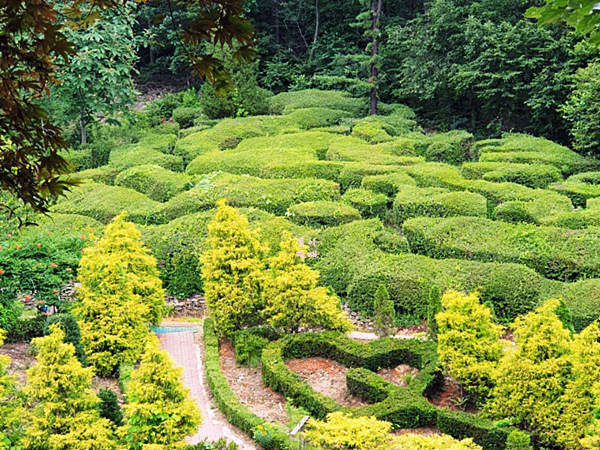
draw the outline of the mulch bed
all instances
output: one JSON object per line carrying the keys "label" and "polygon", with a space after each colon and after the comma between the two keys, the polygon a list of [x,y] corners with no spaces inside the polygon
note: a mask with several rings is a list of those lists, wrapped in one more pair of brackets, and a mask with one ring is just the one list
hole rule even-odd
{"label": "mulch bed", "polygon": [[419,370],[410,366],[405,364],[401,364],[391,369],[381,369],[376,373],[386,380],[396,385],[405,387],[408,385],[407,381],[407,377],[414,376],[418,375]]}
{"label": "mulch bed", "polygon": [[349,393],[346,386],[346,375],[348,368],[332,360],[319,357],[312,358],[294,359],[286,362],[286,366],[300,377],[304,381],[316,391],[331,398],[336,402],[344,406],[356,407],[369,404]]}
{"label": "mulch bed", "polygon": [[261,418],[268,421],[288,424],[289,420],[284,407],[285,403],[285,398],[280,394],[271,390],[263,385],[261,372],[261,368],[251,368],[238,366],[235,356],[235,352],[231,344],[227,341],[223,341],[220,346],[220,363],[221,369],[227,380],[231,388],[240,402],[246,406],[252,412]]}
{"label": "mulch bed", "polygon": [[0,354],[8,356],[11,358],[11,362],[8,368],[8,372],[12,375],[16,376],[17,382],[20,386],[25,386],[27,378],[26,375],[26,370],[32,367],[36,362],[35,358],[29,353],[29,343],[19,342],[7,343],[0,347]]}

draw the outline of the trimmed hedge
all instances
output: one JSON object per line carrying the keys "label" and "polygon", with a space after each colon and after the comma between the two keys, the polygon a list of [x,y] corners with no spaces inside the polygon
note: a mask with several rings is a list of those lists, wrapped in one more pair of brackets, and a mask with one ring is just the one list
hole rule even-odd
{"label": "trimmed hedge", "polygon": [[[266,424],[267,422],[255,415],[239,402],[221,371],[219,359],[219,345],[218,340],[214,331],[214,325],[212,319],[208,318],[204,321],[204,332],[205,362],[207,381],[211,391],[220,411],[226,416],[228,422],[245,432],[248,436],[252,437],[253,433],[257,426]],[[270,449],[277,450],[291,450],[295,448],[297,443],[290,438],[288,434],[276,429],[272,431],[273,435],[272,444]]]}
{"label": "trimmed hedge", "polygon": [[361,187],[379,193],[381,193],[389,197],[394,197],[404,185],[410,185],[415,186],[415,181],[404,172],[396,172],[380,175],[369,175],[364,177],[361,183]]}
{"label": "trimmed hedge", "polygon": [[318,107],[296,109],[291,112],[286,114],[286,117],[299,128],[305,130],[322,127],[338,125],[343,118],[350,117],[351,113],[342,110],[328,109],[330,108],[320,106]]}
{"label": "trimmed hedge", "polygon": [[387,151],[394,155],[401,156],[417,156],[414,142],[412,139],[404,138],[400,138],[393,141],[385,143],[379,144],[378,147],[383,150]]}
{"label": "trimmed hedge", "polygon": [[117,175],[122,171],[118,168],[107,165],[96,168],[85,170],[76,174],[77,178],[91,180],[95,182],[104,184],[109,185],[113,185]]}
{"label": "trimmed hedge", "polygon": [[[262,179],[254,177],[234,175],[225,173],[202,177],[199,185],[189,191],[183,192],[170,200],[164,207],[165,217],[170,220],[178,217],[214,207],[217,201],[222,198],[226,198],[229,205],[236,207],[256,207],[278,215],[284,215],[289,207],[293,204],[320,200],[338,200],[340,197],[338,184],[331,181],[315,179]],[[206,179],[206,183],[201,182]]]}
{"label": "trimmed hedge", "polygon": [[567,181],[563,181],[565,182],[552,184],[549,188],[555,191],[570,198],[574,206],[579,207],[585,207],[586,203],[588,199],[600,197],[600,185],[592,185],[581,182]]}
{"label": "trimmed hedge", "polygon": [[436,259],[453,258],[487,261],[521,263],[535,270],[546,278],[570,281],[580,278],[600,277],[600,229],[572,230],[549,227],[539,227],[523,224],[511,224],[480,218],[457,217],[448,219],[418,218],[405,222],[403,230],[413,251]]}
{"label": "trimmed hedge", "polygon": [[573,212],[573,206],[568,198],[555,193],[551,191],[539,190],[533,192],[530,201],[511,201],[505,202],[497,206],[492,215],[495,219],[513,223],[531,223],[542,224],[543,219],[547,217],[551,217],[557,214],[568,213]]}
{"label": "trimmed hedge", "polygon": [[179,193],[191,189],[194,185],[192,178],[185,174],[181,173],[176,173],[155,165],[139,165],[131,168],[120,173],[115,180],[115,185],[135,190],[146,195],[153,200],[160,202],[165,202]]}
{"label": "trimmed hedge", "polygon": [[470,149],[473,141],[473,135],[463,130],[454,130],[446,133],[437,133],[426,137],[427,147],[423,155],[429,161],[440,162],[454,165],[458,165],[463,162],[471,159]]}
{"label": "trimmed hedge", "polygon": [[388,198],[383,194],[379,194],[369,190],[353,188],[346,191],[342,198],[343,202],[347,203],[359,211],[362,217],[366,218],[379,217],[383,219],[387,212],[387,206]]}
{"label": "trimmed hedge", "polygon": [[399,156],[393,153],[393,148],[380,145],[370,145],[364,141],[353,136],[347,137],[340,137],[334,142],[330,146],[326,154],[326,160],[333,161],[366,162],[377,165],[406,165],[422,163],[425,161],[422,157],[408,156]]}
{"label": "trimmed hedge", "polygon": [[586,201],[586,208],[591,209],[589,210],[596,209],[600,209],[600,198],[591,198]]}
{"label": "trimmed hedge", "polygon": [[242,152],[214,152],[198,156],[188,166],[186,172],[190,175],[209,174],[216,170],[234,174],[256,176],[262,178],[320,178],[337,182],[344,165],[343,163],[317,160],[314,155],[314,151],[305,148],[291,149],[272,148],[268,150],[258,152],[254,150]]}
{"label": "trimmed hedge", "polygon": [[164,218],[161,213],[161,204],[132,189],[95,183],[90,181],[83,184],[73,189],[66,198],[61,198],[56,205],[52,206],[51,210],[58,213],[75,214],[91,217],[104,224],[108,224],[112,219],[123,211],[128,211],[128,220],[140,224],[149,224],[164,223]]}
{"label": "trimmed hedge", "polygon": [[557,214],[541,219],[540,224],[547,226],[558,227],[570,229],[583,229],[591,227],[600,227],[600,210],[596,209],[586,209],[581,211],[561,213]]}
{"label": "trimmed hedge", "polygon": [[[358,270],[354,267],[350,267],[352,278],[347,289],[347,301],[352,309],[372,314],[374,295],[380,283],[385,285],[395,305],[397,316],[405,315],[422,320],[427,317],[427,307],[430,289],[434,285],[438,285],[442,291],[454,289],[470,292],[478,288],[483,302],[489,301],[493,304],[497,317],[508,323],[518,316],[534,309],[538,302],[542,277],[533,270],[523,265],[514,264],[488,263],[452,259],[438,260],[419,255],[387,255],[371,251],[368,263]],[[321,269],[321,278],[325,276],[330,278],[334,276]]]}
{"label": "trimmed hedge", "polygon": [[316,227],[338,225],[361,219],[361,215],[359,211],[351,206],[341,202],[323,201],[312,201],[298,204],[290,206],[286,214],[290,220],[298,224]]}
{"label": "trimmed hedge", "polygon": [[449,192],[444,189],[438,188],[421,188],[405,185],[400,190],[396,196],[389,217],[390,222],[399,225],[409,218],[421,216],[440,217],[446,217],[460,215],[482,217],[486,217],[487,213],[487,203],[485,198],[481,195],[468,192]]}
{"label": "trimmed hedge", "polygon": [[[511,430],[495,428],[492,422],[471,414],[451,412],[434,406],[423,397],[423,393],[439,384],[440,374],[436,371],[437,361],[435,343],[422,341],[385,338],[366,344],[358,344],[341,334],[333,332],[290,335],[268,345],[262,356],[262,377],[265,385],[293,400],[319,419],[324,419],[329,412],[340,411],[356,416],[373,416],[380,420],[390,421],[396,428],[414,428],[431,425],[436,425],[446,433],[456,438],[471,437],[486,449],[504,450],[506,437]],[[346,376],[348,391],[372,404],[357,408],[343,407],[327,397],[313,390],[285,365],[285,359],[312,357],[316,356],[330,358],[350,368]],[[382,368],[391,368],[399,364],[408,364],[421,370],[419,375],[411,380],[407,388],[396,386],[372,372]]]}
{"label": "trimmed hedge", "polygon": [[567,181],[579,182],[588,184],[593,185],[600,185],[600,172],[585,172],[576,174],[569,177]]}
{"label": "trimmed hedge", "polygon": [[578,333],[600,317],[600,279],[589,279],[587,280],[582,280],[572,283],[564,283],[553,280],[543,280],[542,285],[542,290],[539,300],[540,305],[547,300],[553,298],[563,298],[571,313],[573,326]]}
{"label": "trimmed hedge", "polygon": [[109,165],[110,166],[122,171],[132,167],[137,166],[142,162],[146,164],[150,164],[157,165],[173,172],[183,172],[184,165],[182,157],[162,153],[161,151],[140,147],[133,146],[129,147],[124,147],[113,151],[110,156]]}
{"label": "trimmed hedge", "polygon": [[270,110],[272,114],[277,114],[288,113],[294,110],[308,108],[316,108],[325,105],[332,109],[347,111],[353,117],[357,117],[367,114],[368,111],[366,99],[361,99],[351,98],[348,93],[340,91],[329,91],[312,89],[314,90],[307,90],[281,93],[272,97]]}
{"label": "trimmed hedge", "polygon": [[339,177],[339,182],[343,192],[344,191],[350,188],[357,188],[361,187],[363,179],[368,176],[393,174],[395,175],[394,179],[404,181],[402,184],[415,184],[413,180],[406,174],[401,166],[389,165],[377,165],[366,163],[348,163],[344,165]]}
{"label": "trimmed hedge", "polygon": [[546,188],[549,184],[563,180],[560,171],[554,166],[538,164],[537,165],[519,164],[511,164],[488,162],[480,162],[476,163],[464,163],[460,170],[467,179],[482,179],[493,182],[512,182],[526,186],[534,189],[539,188]]}

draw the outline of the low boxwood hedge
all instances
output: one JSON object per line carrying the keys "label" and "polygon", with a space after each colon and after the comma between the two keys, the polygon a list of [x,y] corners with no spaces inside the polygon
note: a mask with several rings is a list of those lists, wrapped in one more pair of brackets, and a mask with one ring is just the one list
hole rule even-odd
{"label": "low boxwood hedge", "polygon": [[540,305],[545,301],[552,298],[563,298],[571,313],[573,326],[578,333],[600,317],[600,279],[589,279],[570,283],[564,283],[553,280],[543,280],[539,303]]}
{"label": "low boxwood hedge", "polygon": [[[257,426],[268,423],[251,412],[236,398],[220,368],[219,355],[219,345],[217,337],[214,331],[214,325],[212,319],[206,318],[203,325],[204,330],[205,364],[207,380],[210,389],[219,409],[226,417],[228,422],[242,430],[251,437]],[[272,443],[270,449],[277,450],[291,450],[296,448],[297,443],[292,440],[287,433],[275,429],[272,431],[273,435]]]}
{"label": "low boxwood hedge", "polygon": [[399,225],[409,218],[421,216],[440,217],[447,217],[459,215],[469,216],[484,217],[487,215],[487,203],[485,198],[481,195],[469,192],[450,192],[441,188],[420,188],[404,184],[395,197],[389,217],[390,222],[394,224]]}
{"label": "low boxwood hedge", "polygon": [[415,182],[407,175],[402,166],[392,165],[378,165],[366,163],[358,163],[354,162],[345,164],[340,174],[339,181],[342,191],[343,192],[348,189],[361,187],[363,179],[368,176],[383,175],[396,175],[393,180],[404,181],[404,184],[415,184]]}
{"label": "low boxwood hedge", "polygon": [[[391,422],[396,428],[413,428],[436,425],[447,434],[458,438],[471,437],[486,449],[501,450],[505,448],[506,437],[511,430],[495,428],[493,422],[467,413],[453,412],[436,407],[428,402],[423,395],[431,386],[439,383],[440,375],[437,369],[436,345],[432,342],[386,338],[366,344],[359,344],[340,333],[326,332],[290,335],[270,344],[262,352],[262,369],[263,383],[306,409],[318,419],[324,419],[329,412],[340,411],[357,416],[367,416]],[[313,390],[285,365],[286,359],[313,357],[318,356],[332,359],[350,368],[346,376],[348,391],[371,404],[357,408],[343,407],[327,397]],[[400,364],[408,364],[419,369],[420,373],[405,388],[393,385],[373,372],[381,368],[391,368]]]}
{"label": "low boxwood hedge", "polygon": [[105,224],[109,223],[114,217],[124,211],[128,212],[128,220],[140,224],[151,224],[164,223],[165,219],[161,212],[161,204],[132,189],[115,186],[109,186],[89,181],[73,189],[68,196],[59,200],[57,204],[51,207],[51,211],[68,214],[77,214],[91,217]]}
{"label": "low boxwood hedge", "polygon": [[[255,207],[282,216],[292,204],[321,200],[338,200],[340,197],[338,184],[331,181],[319,179],[264,179],[248,176],[244,176],[222,173],[213,175],[208,175],[201,178],[198,186],[188,191],[181,193],[165,204],[164,209],[165,217],[170,220],[175,218],[202,210],[213,208],[219,199],[226,198],[231,206],[238,207]],[[206,179],[206,183],[201,182]]]}
{"label": "low boxwood hedge", "polygon": [[569,181],[562,182],[553,184],[548,188],[555,191],[570,198],[574,206],[579,207],[585,207],[587,200],[590,199],[600,197],[600,185],[594,185],[581,182]]}
{"label": "low boxwood hedge", "polygon": [[351,206],[341,202],[325,201],[315,201],[309,202],[301,203],[290,206],[286,214],[291,221],[301,225],[305,225],[313,227],[332,226],[338,225],[361,219],[361,215],[359,211]]}
{"label": "low boxwood hedge", "polygon": [[425,161],[422,157],[410,156],[399,156],[393,153],[393,149],[389,146],[377,145],[370,145],[366,142],[354,136],[344,136],[339,138],[331,144],[326,154],[326,159],[330,161],[366,162],[377,165],[406,165],[422,163]]}
{"label": "low boxwood hedge", "polygon": [[147,164],[133,167],[122,172],[115,178],[114,185],[129,188],[137,191],[146,195],[153,200],[160,202],[165,202],[179,193],[191,189],[194,184],[192,178],[186,174],[173,172],[156,165]]}
{"label": "low boxwood hedge", "polygon": [[394,172],[380,175],[369,175],[362,178],[361,187],[375,192],[380,193],[392,198],[399,192],[403,185],[410,185],[415,186],[415,181],[403,171]]}
{"label": "low boxwood hedge", "polygon": [[534,165],[487,162],[477,162],[475,163],[466,163],[461,167],[461,171],[464,176],[469,179],[482,179],[494,182],[512,182],[526,186],[534,189],[539,188],[546,188],[549,184],[563,180],[559,170],[555,166],[538,164]]}
{"label": "low boxwood hedge", "polygon": [[557,214],[541,219],[540,224],[547,226],[558,227],[570,229],[583,229],[591,227],[600,227],[600,210],[596,209],[586,209],[581,211],[561,213]]}
{"label": "low boxwood hedge", "polygon": [[272,114],[281,114],[285,112],[290,112],[297,109],[322,107],[324,104],[333,109],[347,111],[353,117],[358,117],[362,115],[367,114],[368,110],[366,100],[362,98],[352,98],[348,93],[340,91],[331,91],[313,89],[298,91],[281,93],[272,97],[270,100],[271,105],[270,108]]}
{"label": "low boxwood hedge", "polygon": [[568,213],[573,212],[573,206],[569,198],[546,190],[537,190],[532,193],[532,200],[526,201],[509,201],[499,204],[492,213],[491,216],[497,220],[514,223],[531,223],[542,224],[543,219],[547,217],[551,217],[557,214]]}
{"label": "low boxwood hedge", "polygon": [[409,242],[412,251],[438,259],[453,258],[487,261],[521,263],[535,270],[546,278],[571,281],[581,278],[600,277],[600,229],[573,230],[551,227],[540,227],[524,224],[511,224],[479,218],[456,217],[443,219],[431,218],[417,218],[404,223],[403,230]]}
{"label": "low boxwood hedge", "polygon": [[366,218],[379,217],[383,219],[387,212],[387,207],[388,199],[386,195],[376,193],[366,189],[358,189],[354,188],[346,191],[342,198],[342,201],[357,209],[360,213],[362,217]]}
{"label": "low boxwood hedge", "polygon": [[122,147],[111,152],[109,163],[110,166],[122,171],[132,167],[140,165],[140,162],[157,165],[173,172],[182,172],[184,168],[183,159],[179,156],[172,155],[163,153],[157,150],[141,147],[132,146],[134,147]]}
{"label": "low boxwood hedge", "polygon": [[[421,321],[427,317],[427,306],[430,290],[433,285],[438,285],[442,291],[453,289],[470,292],[478,288],[483,302],[489,301],[493,304],[497,317],[504,322],[510,322],[519,315],[527,313],[535,308],[540,297],[542,277],[533,270],[523,265],[503,263],[486,263],[453,259],[438,260],[419,255],[398,255],[384,254],[372,251],[368,253],[369,260],[364,265],[347,269],[352,275],[347,291],[347,301],[352,309],[372,314],[374,297],[379,284],[384,284],[394,302],[397,316],[407,316]],[[328,273],[320,264],[321,276],[331,279],[337,275],[340,279],[344,275],[339,273],[340,266],[333,267],[333,273]],[[328,255],[324,255],[323,260],[328,259]]]}

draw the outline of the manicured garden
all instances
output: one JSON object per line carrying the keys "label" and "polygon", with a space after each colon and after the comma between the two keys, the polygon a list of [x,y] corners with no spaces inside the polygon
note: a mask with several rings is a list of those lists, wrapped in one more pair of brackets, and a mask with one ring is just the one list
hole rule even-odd
{"label": "manicured garden", "polygon": [[[83,182],[53,205],[49,217],[36,216],[40,226],[19,229],[14,221],[0,223],[0,325],[9,343],[31,343],[38,363],[27,371],[27,384],[13,382],[7,360],[0,367],[0,397],[9,405],[0,420],[0,439],[9,448],[35,448],[33,440],[76,435],[88,416],[104,447],[180,448],[201,422],[167,355],[160,351],[148,327],[168,316],[165,293],[184,299],[202,293],[210,314],[203,323],[206,378],[216,404],[228,421],[266,449],[296,448],[299,437],[288,434],[305,414],[311,417],[303,435],[314,448],[415,448],[421,438],[434,448],[502,450],[596,448],[599,438],[600,338],[599,162],[546,139],[507,133],[500,139],[477,141],[467,131],[425,133],[408,107],[387,104],[380,115],[365,118],[365,102],[340,92],[311,90],[278,94],[269,100],[272,114],[210,121],[196,110],[161,116],[161,98],[121,126],[102,126],[106,155],[98,159],[96,146],[67,153]],[[59,433],[43,418],[52,396],[35,391],[46,384],[38,373],[43,364],[80,375],[67,398],[84,397],[81,416]],[[120,403],[95,396],[91,374],[104,377],[118,393],[125,416],[117,421],[95,406]],[[346,336],[354,325],[340,306],[343,301],[361,318],[371,318],[378,339],[360,343]],[[236,394],[236,375],[261,383],[260,409],[246,391]],[[348,445],[344,432],[355,427],[372,430],[372,436]],[[402,328],[420,325],[428,336],[392,337]],[[147,393],[143,386],[159,374],[171,381],[154,387],[163,394]],[[321,367],[320,377],[335,384],[335,390],[310,373],[311,367]],[[76,296],[65,295],[64,286],[77,281]],[[424,429],[443,436],[428,438],[417,433]],[[392,432],[415,428],[417,434],[396,435]],[[439,402],[456,385],[451,401]],[[73,407],[67,402],[56,410],[61,414]],[[270,406],[281,408],[277,414],[264,413]],[[52,361],[53,348],[64,361]]]}

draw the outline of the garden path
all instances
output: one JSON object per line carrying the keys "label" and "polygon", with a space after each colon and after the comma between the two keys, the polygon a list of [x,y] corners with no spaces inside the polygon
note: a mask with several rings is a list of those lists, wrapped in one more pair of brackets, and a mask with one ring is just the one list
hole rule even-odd
{"label": "garden path", "polygon": [[[162,323],[160,330],[156,333],[159,338],[161,349],[166,350],[175,361],[176,366],[183,367],[184,385],[191,390],[191,396],[195,398],[202,415],[202,424],[195,435],[186,439],[188,444],[195,444],[204,440],[215,441],[222,437],[237,444],[240,450],[253,450],[257,448],[237,435],[224,421],[218,420],[215,413],[211,408],[203,377],[204,370],[203,365],[204,363],[199,345],[192,331],[182,331],[182,326],[196,328],[198,333],[201,333],[201,325],[180,323]],[[168,330],[169,325],[180,327],[176,332]]]}

